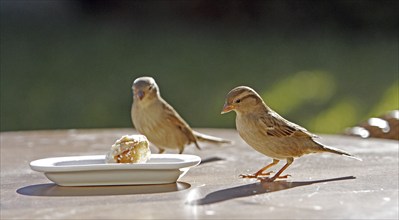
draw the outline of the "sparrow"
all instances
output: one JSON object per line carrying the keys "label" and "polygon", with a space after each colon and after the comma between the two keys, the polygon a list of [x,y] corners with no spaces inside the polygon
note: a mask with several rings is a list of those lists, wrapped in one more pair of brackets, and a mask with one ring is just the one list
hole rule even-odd
{"label": "sparrow", "polygon": [[[273,159],[274,161],[253,174],[241,174],[241,178],[256,178],[268,182],[272,182],[279,178],[286,178],[291,175],[281,175],[293,162],[295,157],[296,158],[306,154],[327,152],[346,156],[361,160],[342,150],[333,148],[322,144],[316,141],[317,136],[311,133],[304,128],[296,124],[285,119],[266,105],[262,98],[256,91],[249,87],[245,86],[238,86],[228,93],[221,113],[223,114],[232,111],[236,111],[236,129],[243,140],[255,150]],[[278,164],[280,160],[286,160],[286,164],[272,177],[263,177],[268,176],[273,172],[265,172],[270,168]]]}
{"label": "sparrow", "polygon": [[179,154],[183,153],[185,146],[194,143],[197,148],[200,149],[198,141],[201,141],[220,144],[227,143],[232,143],[231,141],[193,131],[186,121],[178,114],[174,108],[170,105],[161,97],[159,88],[154,78],[145,76],[135,79],[132,86],[133,94],[133,103],[131,109],[131,118],[134,126],[138,132],[146,136],[149,141],[159,149],[159,153],[163,153],[167,149],[178,149]]}

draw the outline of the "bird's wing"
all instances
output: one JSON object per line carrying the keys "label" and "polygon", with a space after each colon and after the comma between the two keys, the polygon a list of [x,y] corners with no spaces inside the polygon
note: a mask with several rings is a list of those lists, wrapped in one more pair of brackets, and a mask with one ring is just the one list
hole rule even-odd
{"label": "bird's wing", "polygon": [[272,112],[268,112],[265,116],[260,117],[259,121],[261,125],[261,129],[265,131],[269,136],[282,137],[311,137],[313,138],[318,137],[317,136],[309,132],[304,128],[300,126],[285,119],[276,113]]}
{"label": "bird's wing", "polygon": [[198,143],[197,145],[197,140],[191,128],[190,127],[184,120],[175,110],[174,108],[165,102],[165,103],[163,106],[166,116],[166,120],[167,120],[174,125],[180,130],[181,130],[183,134],[187,137],[190,143],[193,142],[194,142],[197,147],[199,148]]}

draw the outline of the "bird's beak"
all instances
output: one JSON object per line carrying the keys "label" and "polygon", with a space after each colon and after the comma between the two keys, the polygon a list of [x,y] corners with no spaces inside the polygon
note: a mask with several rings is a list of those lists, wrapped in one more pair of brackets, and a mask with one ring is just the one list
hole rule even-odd
{"label": "bird's beak", "polygon": [[224,114],[229,112],[233,110],[234,110],[234,106],[230,105],[226,103],[225,103],[221,112],[221,114]]}
{"label": "bird's beak", "polygon": [[142,100],[143,99],[145,94],[144,91],[140,90],[137,91],[137,98],[138,96],[139,100]]}

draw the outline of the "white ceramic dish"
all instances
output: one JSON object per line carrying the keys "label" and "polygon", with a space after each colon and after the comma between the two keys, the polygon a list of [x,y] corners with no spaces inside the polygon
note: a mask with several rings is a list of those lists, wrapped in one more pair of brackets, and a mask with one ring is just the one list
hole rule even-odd
{"label": "white ceramic dish", "polygon": [[132,185],[155,184],[162,184],[173,183],[186,174],[190,168],[199,164],[201,160],[199,156],[180,154],[152,154],[150,160],[142,164],[127,164],[105,163],[105,155],[76,156],[64,157],[57,157],[41,159],[33,161],[29,164],[32,170],[44,173],[47,178],[57,184],[63,186],[84,186],[107,185]]}

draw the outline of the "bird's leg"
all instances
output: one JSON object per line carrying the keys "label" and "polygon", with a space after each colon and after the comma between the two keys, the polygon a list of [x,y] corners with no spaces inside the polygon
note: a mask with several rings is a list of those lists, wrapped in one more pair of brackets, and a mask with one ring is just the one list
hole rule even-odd
{"label": "bird's leg", "polygon": [[269,175],[273,172],[272,171],[265,173],[262,172],[264,171],[277,164],[278,164],[279,160],[275,159],[273,159],[273,162],[267,165],[255,173],[253,174],[241,174],[240,177],[245,178],[257,178],[262,175],[265,176],[265,175]]}
{"label": "bird's leg", "polygon": [[277,179],[280,178],[287,178],[291,175],[288,175],[280,176],[285,169],[286,169],[293,163],[294,159],[294,158],[290,157],[292,158],[287,158],[287,162],[274,176],[270,178],[268,177],[262,178],[258,178],[259,180],[267,182],[272,182]]}
{"label": "bird's leg", "polygon": [[197,142],[198,141],[194,141],[194,143],[197,149],[201,150],[201,148]]}

